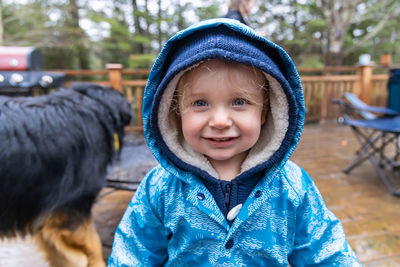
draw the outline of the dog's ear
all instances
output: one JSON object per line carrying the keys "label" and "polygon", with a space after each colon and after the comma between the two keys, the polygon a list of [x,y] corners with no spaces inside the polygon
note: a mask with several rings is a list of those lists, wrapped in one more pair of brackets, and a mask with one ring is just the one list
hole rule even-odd
{"label": "dog's ear", "polygon": [[70,89],[77,91],[86,95],[87,95],[89,90],[96,89],[102,89],[103,87],[94,83],[88,82],[75,82],[71,85]]}
{"label": "dog's ear", "polygon": [[121,122],[122,120],[123,125],[128,125],[130,123],[132,115],[131,117],[131,113],[123,113],[121,114],[120,112],[121,118]]}
{"label": "dog's ear", "polygon": [[94,100],[106,107],[110,112],[114,118],[117,122],[117,127],[128,125],[131,119],[131,106],[123,94],[113,88],[108,86],[104,86],[92,83],[84,82],[76,82],[70,87],[74,90],[89,97]]}

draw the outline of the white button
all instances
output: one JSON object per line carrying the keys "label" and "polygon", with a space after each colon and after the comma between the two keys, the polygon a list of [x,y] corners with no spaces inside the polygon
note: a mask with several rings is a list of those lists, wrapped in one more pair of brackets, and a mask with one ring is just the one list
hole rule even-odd
{"label": "white button", "polygon": [[228,212],[227,216],[227,220],[231,221],[236,218],[239,212],[243,205],[244,204],[240,204],[234,207]]}

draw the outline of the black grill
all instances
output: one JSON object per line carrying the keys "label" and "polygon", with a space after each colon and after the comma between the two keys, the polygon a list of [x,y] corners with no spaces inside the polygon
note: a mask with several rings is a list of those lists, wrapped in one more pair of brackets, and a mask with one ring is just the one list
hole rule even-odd
{"label": "black grill", "polygon": [[65,77],[64,73],[46,72],[41,70],[42,66],[42,55],[39,50],[31,47],[0,47],[0,95],[33,95],[36,89],[39,91],[59,87],[63,84]]}

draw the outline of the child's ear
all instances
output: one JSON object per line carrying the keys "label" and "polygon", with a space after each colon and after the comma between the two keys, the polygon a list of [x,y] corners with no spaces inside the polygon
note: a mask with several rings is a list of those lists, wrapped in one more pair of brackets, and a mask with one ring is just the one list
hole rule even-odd
{"label": "child's ear", "polygon": [[269,95],[265,96],[265,99],[263,104],[263,108],[261,116],[261,125],[265,125],[264,124],[266,121],[267,113],[269,109],[269,96],[267,96]]}
{"label": "child's ear", "polygon": [[265,125],[264,124],[266,120],[267,111],[267,107],[265,106],[264,106],[262,111],[261,118],[261,125]]}

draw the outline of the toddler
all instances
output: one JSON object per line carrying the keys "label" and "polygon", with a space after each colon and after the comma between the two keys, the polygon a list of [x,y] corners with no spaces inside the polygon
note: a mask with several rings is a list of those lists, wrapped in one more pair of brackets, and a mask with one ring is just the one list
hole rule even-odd
{"label": "toddler", "polygon": [[202,22],[176,34],[165,45],[151,70],[144,96],[143,117],[146,141],[160,164],[146,175],[134,196],[116,231],[109,266],[286,266],[322,265],[327,266],[359,266],[357,258],[347,241],[339,220],[329,211],[315,185],[306,172],[289,160],[300,138],[305,115],[304,98],[299,76],[290,57],[277,45],[259,36],[247,26],[230,19],[215,19]]}

